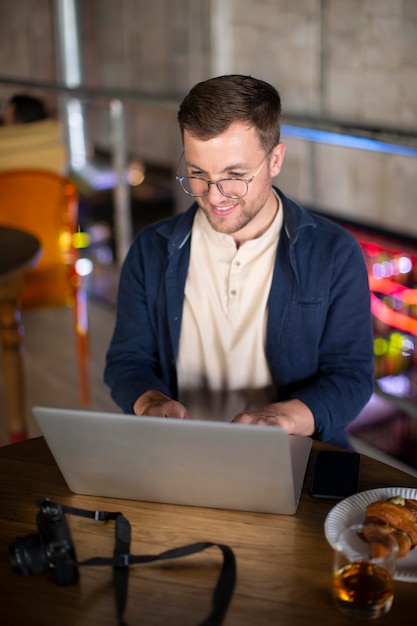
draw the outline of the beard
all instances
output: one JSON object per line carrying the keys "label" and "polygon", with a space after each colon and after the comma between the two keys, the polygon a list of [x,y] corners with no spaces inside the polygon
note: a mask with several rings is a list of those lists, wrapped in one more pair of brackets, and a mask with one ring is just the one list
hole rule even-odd
{"label": "beard", "polygon": [[233,200],[226,199],[222,206],[233,206],[233,210],[229,215],[226,211],[224,216],[214,211],[207,198],[200,198],[198,203],[200,208],[203,212],[212,228],[218,232],[230,235],[234,235],[246,229],[245,240],[255,238],[261,235],[271,224],[275,216],[278,205],[274,196],[271,200],[272,189],[271,188],[247,202],[246,198]]}

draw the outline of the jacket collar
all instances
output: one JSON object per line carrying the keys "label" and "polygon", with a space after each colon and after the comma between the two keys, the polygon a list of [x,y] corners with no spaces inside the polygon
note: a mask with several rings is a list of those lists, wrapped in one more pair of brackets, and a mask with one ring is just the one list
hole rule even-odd
{"label": "jacket collar", "polygon": [[275,190],[281,199],[284,213],[284,229],[291,244],[294,244],[297,240],[301,230],[307,227],[317,227],[313,216],[305,209],[289,198],[278,188],[274,187]]}
{"label": "jacket collar", "polygon": [[[195,201],[192,206],[186,211],[172,218],[165,220],[157,227],[157,231],[160,235],[169,240],[169,254],[171,256],[181,249],[190,240],[195,213],[199,207]],[[313,217],[308,211],[286,196],[279,188],[274,186],[274,189],[281,199],[284,213],[284,228],[290,243],[293,244],[297,241],[300,231],[306,227],[316,227],[315,221]]]}

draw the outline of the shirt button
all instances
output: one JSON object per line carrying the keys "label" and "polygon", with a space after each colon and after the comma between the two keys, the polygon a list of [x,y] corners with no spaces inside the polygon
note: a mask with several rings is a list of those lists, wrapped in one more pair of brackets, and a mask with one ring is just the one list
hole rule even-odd
{"label": "shirt button", "polygon": [[237,291],[235,290],[231,290],[230,294],[233,296],[235,296],[237,293]]}

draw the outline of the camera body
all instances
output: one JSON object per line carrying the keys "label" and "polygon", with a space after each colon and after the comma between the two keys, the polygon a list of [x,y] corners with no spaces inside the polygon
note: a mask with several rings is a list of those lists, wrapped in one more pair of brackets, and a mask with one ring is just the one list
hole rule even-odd
{"label": "camera body", "polygon": [[52,568],[57,584],[64,585],[76,582],[79,577],[79,571],[76,562],[76,555],[69,528],[62,506],[47,499],[38,501],[39,510],[36,517],[38,533],[19,537],[9,546],[9,550],[12,567],[22,575],[26,576],[45,572]]}

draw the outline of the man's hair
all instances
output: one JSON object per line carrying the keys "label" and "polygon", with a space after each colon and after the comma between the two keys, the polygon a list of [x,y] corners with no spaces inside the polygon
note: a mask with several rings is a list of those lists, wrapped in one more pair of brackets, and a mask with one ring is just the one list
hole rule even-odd
{"label": "man's hair", "polygon": [[194,86],[181,103],[178,114],[178,120],[183,137],[185,129],[192,136],[202,140],[207,140],[222,134],[233,122],[241,122],[255,128],[262,146],[268,152],[280,141],[281,100],[278,91],[267,82],[244,75],[225,75],[201,82]]}
{"label": "man's hair", "polygon": [[30,123],[47,119],[49,116],[46,106],[39,98],[25,94],[16,94],[11,98],[9,102],[13,107],[13,118],[15,123]]}

